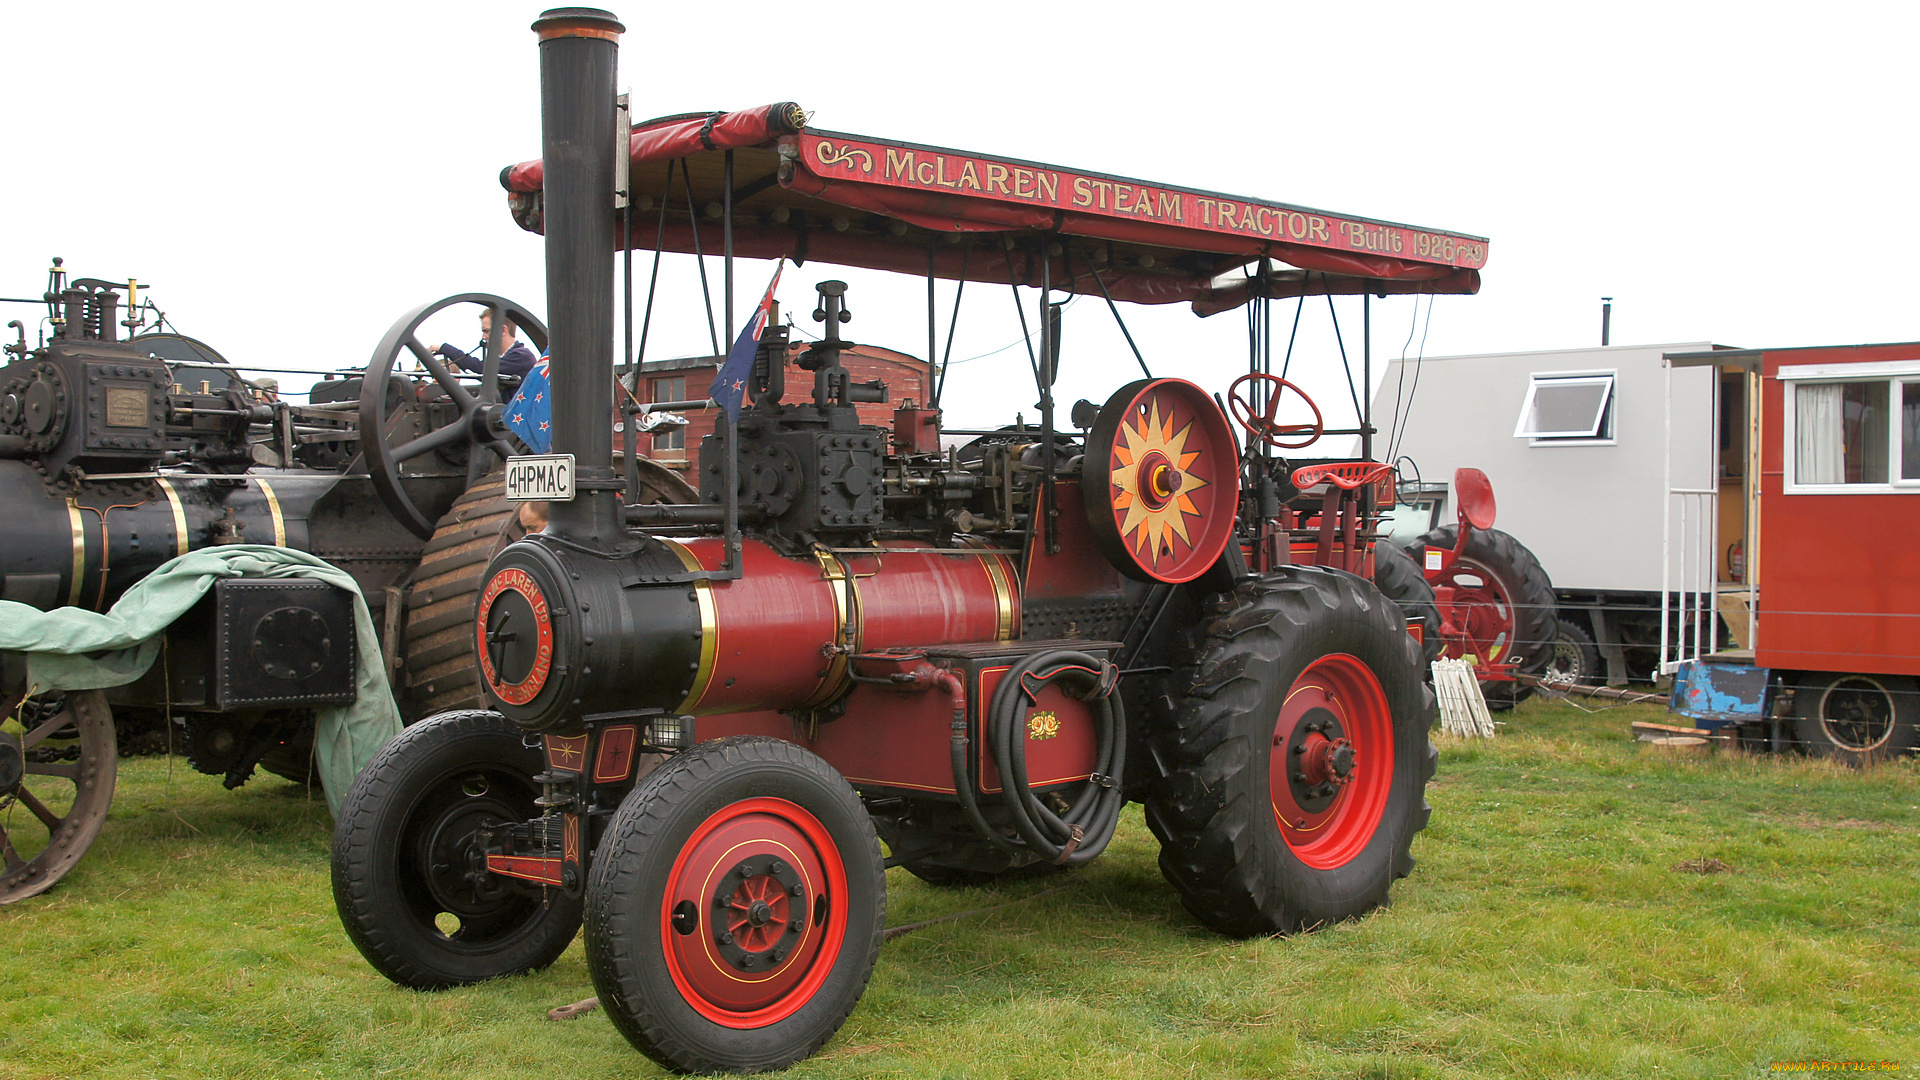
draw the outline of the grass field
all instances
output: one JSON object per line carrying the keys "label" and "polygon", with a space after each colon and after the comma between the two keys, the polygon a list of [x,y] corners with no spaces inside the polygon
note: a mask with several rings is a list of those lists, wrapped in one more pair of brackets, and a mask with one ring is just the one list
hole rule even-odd
{"label": "grass field", "polygon": [[[1629,720],[1665,718],[1647,705],[1599,712],[1527,702],[1492,743],[1445,741],[1414,875],[1396,886],[1393,907],[1361,921],[1294,938],[1230,942],[1199,929],[1160,879],[1153,840],[1132,807],[1109,855],[1070,877],[983,890],[937,890],[890,871],[890,921],[897,925],[1032,897],[984,915],[920,929],[887,945],[862,1005],[821,1055],[790,1070],[793,1077],[1393,1077],[1760,1076],[1776,1061],[1877,1061],[1920,1070],[1920,772],[1907,762],[1860,774],[1801,759],[1667,751],[1628,741]],[[556,1024],[546,1010],[593,994],[578,944],[544,974],[431,995],[400,990],[376,975],[349,945],[334,914],[325,863],[331,823],[319,797],[270,777],[232,794],[176,761],[124,761],[112,820],[84,863],[53,893],[0,912],[6,975],[0,995],[0,1077],[629,1077],[658,1075],[598,1013]]]}

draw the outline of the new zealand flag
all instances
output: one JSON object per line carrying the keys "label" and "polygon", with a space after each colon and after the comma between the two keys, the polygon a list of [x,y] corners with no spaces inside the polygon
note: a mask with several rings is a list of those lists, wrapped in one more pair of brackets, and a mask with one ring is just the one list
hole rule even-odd
{"label": "new zealand flag", "polygon": [[516,395],[509,403],[505,412],[505,424],[537,454],[547,453],[552,445],[552,398],[548,356],[542,356],[526,375]]}
{"label": "new zealand flag", "polygon": [[724,363],[709,388],[709,397],[725,410],[729,422],[737,422],[746,386],[761,337],[770,316],[774,296],[784,264],[782,259],[758,307],[731,348]]}

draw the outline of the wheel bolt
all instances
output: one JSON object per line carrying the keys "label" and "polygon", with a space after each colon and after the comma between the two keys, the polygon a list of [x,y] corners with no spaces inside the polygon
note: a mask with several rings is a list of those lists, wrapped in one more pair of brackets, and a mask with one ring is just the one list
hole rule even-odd
{"label": "wheel bolt", "polygon": [[1294,746],[1290,752],[1295,756],[1303,756],[1306,752],[1306,748],[1303,744]]}
{"label": "wheel bolt", "polygon": [[803,893],[803,889],[801,885],[796,883],[788,887],[788,894],[795,897],[800,897]]}
{"label": "wheel bolt", "polygon": [[791,931],[798,932],[804,929],[805,923],[803,919],[796,918],[791,921],[789,925]]}
{"label": "wheel bolt", "polygon": [[734,939],[731,933],[723,930],[717,933],[715,937],[716,943],[723,946],[727,946],[733,944]]}
{"label": "wheel bolt", "polygon": [[786,869],[785,865],[782,861],[775,859],[767,867],[767,873],[777,875],[783,873]]}
{"label": "wheel bolt", "polygon": [[736,870],[737,876],[743,880],[752,876],[752,872],[749,866],[745,864],[741,864]]}

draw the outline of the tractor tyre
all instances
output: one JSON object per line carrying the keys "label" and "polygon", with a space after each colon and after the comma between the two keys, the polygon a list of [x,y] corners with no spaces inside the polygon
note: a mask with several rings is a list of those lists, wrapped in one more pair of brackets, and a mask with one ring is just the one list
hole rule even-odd
{"label": "tractor tyre", "polygon": [[1382,593],[1398,605],[1409,622],[1417,622],[1422,628],[1421,649],[1426,677],[1431,678],[1431,663],[1441,656],[1444,646],[1440,631],[1440,622],[1433,589],[1419,566],[1404,548],[1389,540],[1381,539],[1373,545],[1374,570],[1372,580]]}
{"label": "tractor tyre", "polygon": [[[1451,585],[1456,591],[1456,604],[1464,605],[1468,642],[1445,641],[1446,656],[1456,659],[1469,655],[1494,660],[1511,657],[1519,674],[1540,675],[1551,658],[1559,623],[1552,583],[1534,554],[1510,535],[1495,529],[1474,530],[1464,553],[1433,586]],[[1532,694],[1532,686],[1521,681],[1483,680],[1480,685],[1489,709],[1506,711]],[[1457,541],[1458,525],[1446,525],[1425,534],[1410,552],[1417,563],[1423,564],[1427,548],[1452,549]]]}
{"label": "tractor tyre", "polygon": [[1577,685],[1600,685],[1604,683],[1604,671],[1597,648],[1591,636],[1578,624],[1565,619],[1559,619],[1548,662],[1543,673],[1555,682]]}
{"label": "tractor tyre", "polygon": [[861,998],[877,959],[885,922],[885,886],[879,840],[855,791],[830,765],[795,744],[760,736],[721,738],[672,757],[627,794],[601,841],[587,885],[586,948],[589,971],[607,1015],[632,1045],[663,1067],[680,1072],[755,1072],[782,1069],[808,1056],[833,1036]]}
{"label": "tractor tyre", "polygon": [[[406,621],[402,635],[403,703],[411,717],[487,706],[476,661],[474,624],[478,597],[486,583],[486,569],[495,555],[526,533],[518,518],[518,505],[506,500],[503,475],[495,473],[467,491],[439,521],[406,590]],[[639,502],[698,502],[698,494],[674,471],[643,457],[641,461]]]}
{"label": "tractor tyre", "polygon": [[1361,578],[1314,566],[1282,568],[1209,603],[1202,624],[1188,631],[1188,659],[1172,676],[1176,694],[1173,724],[1151,736],[1171,773],[1146,801],[1146,821],[1161,843],[1160,867],[1194,917],[1223,934],[1242,936],[1295,932],[1362,915],[1387,903],[1390,884],[1412,870],[1411,841],[1431,815],[1423,794],[1438,757],[1426,736],[1436,713],[1434,696],[1420,675],[1421,658],[1398,607]]}
{"label": "tractor tyre", "polygon": [[481,709],[486,705],[475,655],[474,622],[478,596],[485,584],[485,570],[495,554],[525,534],[517,515],[518,506],[506,500],[503,476],[493,474],[467,491],[438,523],[406,588],[406,616],[401,643],[403,699],[410,716],[424,716],[454,710]]}
{"label": "tractor tyre", "polygon": [[1808,754],[1843,762],[1855,767],[1912,754],[1920,744],[1920,684],[1908,676],[1819,673],[1802,673],[1796,684],[1793,706],[1795,736]]}
{"label": "tractor tyre", "polygon": [[525,745],[525,733],[497,713],[476,710],[438,714],[403,730],[362,770],[343,803],[333,837],[331,871],[337,909],[350,939],[376,970],[398,984],[415,989],[441,989],[545,968],[567,948],[581,924],[581,903],[556,889],[487,872],[478,830],[541,817],[535,776],[545,768],[542,751]]}

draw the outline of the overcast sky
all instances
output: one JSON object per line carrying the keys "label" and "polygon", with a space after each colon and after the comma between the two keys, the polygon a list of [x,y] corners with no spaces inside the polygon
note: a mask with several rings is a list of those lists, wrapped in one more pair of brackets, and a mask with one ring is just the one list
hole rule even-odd
{"label": "overcast sky", "polygon": [[[620,73],[639,117],[798,100],[821,127],[993,153],[1486,236],[1491,248],[1480,296],[1439,298],[1423,339],[1427,356],[1597,345],[1601,295],[1614,296],[1614,343],[1710,341],[1751,347],[1916,340],[1912,54],[1916,9],[1896,4],[1316,5],[1048,4],[924,7],[842,1],[834,4],[613,5],[627,25]],[[38,296],[54,254],[79,275],[142,279],[176,324],[244,365],[320,368],[361,365],[395,317],[424,301],[468,289],[496,292],[545,310],[542,244],[508,218],[496,173],[539,152],[535,4],[493,2],[284,5],[104,1],[85,5],[7,4],[0,19],[0,96],[9,111],[1,185],[0,296]],[[1156,373],[1183,373],[1219,390],[1245,361],[1244,320],[1237,312],[1204,320],[1176,306],[1127,313]],[[786,275],[781,300],[804,314],[816,279],[850,280],[851,337],[925,353],[924,283],[810,266]],[[1062,398],[1103,397],[1136,370],[1103,305],[1082,300],[1068,316]],[[954,419],[982,424],[1032,406],[1017,348],[955,370]],[[1293,369],[1332,411],[1348,398],[1324,300],[1308,304]],[[1019,338],[1007,290],[973,290],[954,357],[987,353]],[[649,357],[708,351],[697,290],[669,293]],[[1375,303],[1375,376],[1427,312],[1398,297]],[[1358,364],[1359,301],[1340,301],[1341,330]],[[738,309],[750,308],[769,267],[744,264]],[[664,274],[691,282],[691,259],[678,258]]]}

